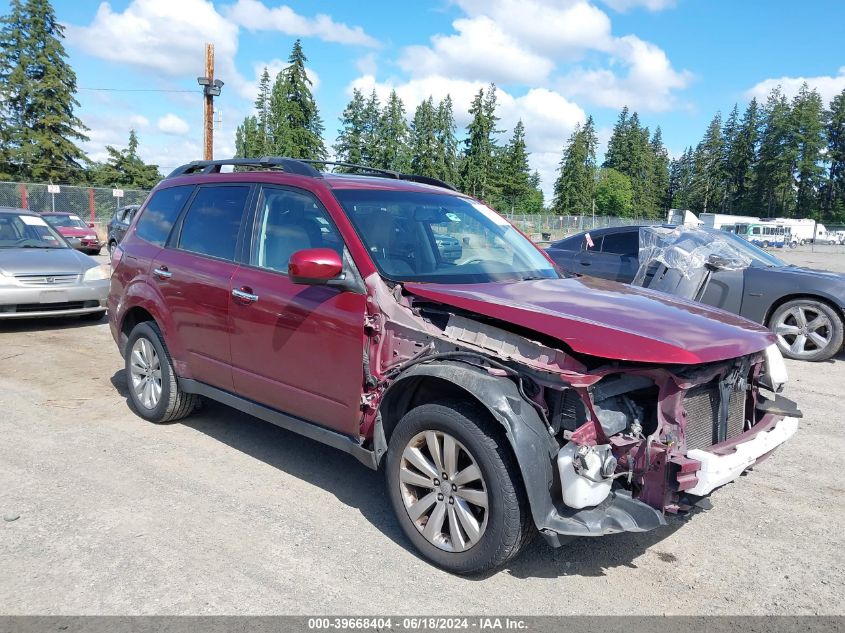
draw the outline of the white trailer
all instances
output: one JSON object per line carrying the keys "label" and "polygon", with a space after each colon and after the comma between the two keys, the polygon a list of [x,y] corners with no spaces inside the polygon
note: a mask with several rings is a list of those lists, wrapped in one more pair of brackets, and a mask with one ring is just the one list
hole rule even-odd
{"label": "white trailer", "polygon": [[822,224],[812,219],[777,218],[775,221],[782,225],[789,230],[790,236],[789,243],[793,245],[802,245],[809,242],[826,243],[830,240],[826,227]]}
{"label": "white trailer", "polygon": [[722,229],[725,224],[729,226],[739,224],[753,224],[761,222],[761,219],[757,217],[732,215],[728,214],[708,213],[700,213],[699,218],[705,228]]}

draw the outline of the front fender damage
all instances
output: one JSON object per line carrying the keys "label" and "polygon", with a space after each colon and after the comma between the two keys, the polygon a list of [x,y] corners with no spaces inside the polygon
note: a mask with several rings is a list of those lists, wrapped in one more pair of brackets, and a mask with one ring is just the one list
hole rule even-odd
{"label": "front fender damage", "polygon": [[[489,318],[405,293],[400,284],[390,288],[377,274],[364,280],[368,288],[361,429],[362,441],[372,449],[376,466],[386,450],[393,425],[414,401],[413,389],[424,379],[436,380],[478,402],[500,423],[517,460],[536,526],[551,544],[560,545],[560,536],[597,536],[625,531],[644,532],[666,524],[665,514],[689,510],[701,500],[688,493],[696,489],[701,462],[687,456],[689,449],[715,450],[750,437],[776,420],[758,411],[757,381],[763,361],[762,353],[722,362],[672,367],[629,363],[572,355],[562,342]],[[558,456],[564,446],[574,445],[589,451],[589,447],[600,447],[613,458],[610,472],[601,471],[610,492],[590,505],[565,505]],[[713,408],[713,443],[701,434],[701,417],[710,402]],[[692,420],[691,395],[695,397],[698,418]],[[594,477],[574,464],[576,476]]]}

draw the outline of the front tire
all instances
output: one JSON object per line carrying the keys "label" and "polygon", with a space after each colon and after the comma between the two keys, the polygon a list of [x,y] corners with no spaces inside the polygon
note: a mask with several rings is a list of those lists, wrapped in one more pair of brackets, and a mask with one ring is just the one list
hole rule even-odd
{"label": "front tire", "polygon": [[835,309],[823,302],[811,299],[797,299],[785,303],[776,309],[769,322],[769,327],[777,336],[777,344],[784,356],[792,359],[810,361],[822,361],[830,358],[839,352],[843,344],[843,321]]}
{"label": "front tire", "polygon": [[135,326],[129,336],[125,349],[125,364],[130,402],[133,408],[139,416],[151,422],[158,423],[172,422],[188,415],[198,407],[199,396],[182,391],[179,386],[170,355],[165,345],[158,324],[147,320]]}
{"label": "front tire", "polygon": [[418,406],[406,414],[397,425],[390,438],[385,471],[391,504],[404,533],[422,555],[436,566],[457,574],[473,574],[500,566],[516,556],[534,532],[525,490],[516,461],[503,434],[483,409],[466,402],[450,401]]}

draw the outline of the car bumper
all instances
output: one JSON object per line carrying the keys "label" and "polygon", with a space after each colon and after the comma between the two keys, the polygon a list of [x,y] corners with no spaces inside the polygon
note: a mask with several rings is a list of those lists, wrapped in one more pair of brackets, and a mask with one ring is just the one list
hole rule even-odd
{"label": "car bumper", "polygon": [[22,287],[0,288],[0,320],[7,319],[82,315],[105,311],[110,282],[106,279],[72,286],[52,288],[36,287]]}
{"label": "car bumper", "polygon": [[767,429],[763,429],[754,436],[733,446],[733,452],[721,454],[699,449],[687,451],[687,457],[700,462],[701,466],[695,474],[697,481],[696,485],[685,492],[698,496],[707,495],[717,488],[734,480],[761,458],[788,440],[798,430],[798,418],[785,417]]}

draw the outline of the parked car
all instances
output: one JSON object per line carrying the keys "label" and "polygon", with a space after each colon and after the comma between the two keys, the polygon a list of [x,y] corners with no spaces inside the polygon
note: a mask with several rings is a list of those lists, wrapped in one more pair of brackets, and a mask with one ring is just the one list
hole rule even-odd
{"label": "parked car", "polygon": [[77,214],[58,212],[47,212],[40,215],[63,236],[67,239],[73,247],[90,255],[97,255],[101,251],[102,245],[92,225],[86,224]]}
{"label": "parked car", "polygon": [[[505,564],[538,530],[551,545],[560,546],[567,537],[646,531],[665,525],[665,514],[692,511],[712,490],[735,479],[795,432],[800,411],[778,392],[786,379],[784,362],[770,332],[737,316],[628,286],[584,277],[563,278],[542,251],[494,210],[434,179],[363,168],[361,174],[324,174],[307,161],[273,158],[194,162],[177,169],[153,190],[115,251],[109,305],[111,331],[125,360],[130,405],[145,420],[165,423],[189,415],[205,396],[348,452],[373,469],[383,466],[390,500],[403,532],[427,560],[455,573],[471,573]],[[474,254],[456,264],[443,258],[433,236],[451,231],[469,238]],[[220,174],[222,165],[235,165],[240,171]]]}
{"label": "parked car", "polygon": [[110,255],[113,253],[114,249],[122,239],[140,205],[129,205],[116,209],[112,217],[107,225],[107,247]]}
{"label": "parked car", "polygon": [[[700,229],[722,237],[751,260],[751,265],[743,270],[717,272],[702,299],[703,303],[729,311],[766,326],[776,334],[779,348],[786,357],[800,360],[818,361],[829,359],[840,351],[843,345],[843,320],[845,316],[845,275],[791,265],[731,233],[709,229]],[[586,233],[579,233],[552,244],[547,250],[548,254],[563,270],[626,283],[633,281],[639,267],[640,226],[601,229],[589,232],[593,246],[588,248]]]}
{"label": "parked car", "polygon": [[105,314],[110,272],[108,265],[100,265],[94,259],[75,250],[39,215],[22,209],[0,208],[0,320],[18,318],[76,316],[94,320],[100,320]]}
{"label": "parked car", "polygon": [[448,262],[455,262],[460,259],[463,253],[463,249],[460,240],[453,236],[436,234],[435,237],[435,242],[442,258]]}

